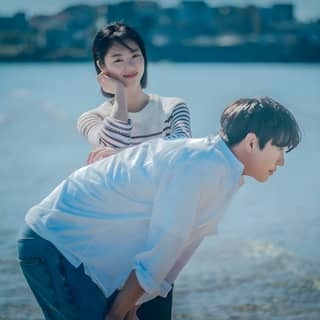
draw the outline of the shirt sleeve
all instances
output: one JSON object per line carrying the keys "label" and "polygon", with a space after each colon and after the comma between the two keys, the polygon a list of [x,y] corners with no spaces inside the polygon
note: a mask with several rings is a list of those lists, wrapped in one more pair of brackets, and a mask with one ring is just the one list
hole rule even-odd
{"label": "shirt sleeve", "polygon": [[177,165],[173,168],[167,170],[160,182],[160,186],[156,195],[149,228],[149,232],[145,251],[138,254],[135,258],[135,268],[137,277],[140,284],[147,293],[152,294],[160,294],[165,278],[183,252],[190,237],[198,211],[199,204],[203,188],[202,183],[203,169],[201,163],[195,160],[193,165],[188,161],[183,165]]}
{"label": "shirt sleeve", "polygon": [[165,298],[168,294],[169,292],[172,288],[172,284],[176,278],[179,273],[186,264],[194,252],[198,247],[202,241],[203,239],[201,238],[199,239],[193,240],[183,251],[181,255],[177,260],[175,264],[168,274],[166,275],[165,279],[161,282],[160,286],[160,290],[161,291],[156,294],[152,294],[144,293],[139,299],[136,304],[139,305],[146,302],[151,300],[157,296],[158,295]]}
{"label": "shirt sleeve", "polygon": [[78,120],[77,126],[79,131],[82,136],[86,137],[89,143],[95,146],[110,147],[117,149],[125,148],[131,144],[131,135],[132,127],[131,120],[128,120],[128,122],[124,122],[114,118],[108,117],[103,118],[99,113],[92,111],[88,111],[81,115]]}
{"label": "shirt sleeve", "polygon": [[172,131],[169,137],[170,138],[184,137],[188,138],[191,137],[191,129],[190,118],[190,114],[188,106],[184,103],[180,103],[175,106],[169,119],[170,126]]}

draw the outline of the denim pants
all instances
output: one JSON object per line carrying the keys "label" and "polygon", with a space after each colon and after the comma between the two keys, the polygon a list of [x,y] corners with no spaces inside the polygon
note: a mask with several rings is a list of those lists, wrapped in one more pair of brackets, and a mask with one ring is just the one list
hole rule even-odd
{"label": "denim pants", "polygon": [[[26,280],[43,312],[46,320],[103,320],[118,292],[116,291],[109,297],[105,297],[100,288],[84,273],[84,269],[82,263],[77,269],[59,252],[53,244],[42,238],[26,226],[22,231],[18,240],[18,256],[19,262]],[[139,309],[137,314],[140,320],[171,320],[172,298],[172,290],[166,298],[158,297],[142,305]]]}

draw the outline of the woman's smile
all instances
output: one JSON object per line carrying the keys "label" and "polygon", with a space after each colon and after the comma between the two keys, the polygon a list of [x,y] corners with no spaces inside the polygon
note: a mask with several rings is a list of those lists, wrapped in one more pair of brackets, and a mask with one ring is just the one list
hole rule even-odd
{"label": "woman's smile", "polygon": [[135,78],[138,74],[138,72],[134,72],[132,73],[123,75],[124,78],[130,79]]}

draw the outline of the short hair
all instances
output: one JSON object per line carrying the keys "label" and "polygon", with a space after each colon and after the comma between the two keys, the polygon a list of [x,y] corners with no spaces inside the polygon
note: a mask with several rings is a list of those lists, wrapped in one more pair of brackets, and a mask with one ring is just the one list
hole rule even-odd
{"label": "short hair", "polygon": [[249,98],[239,99],[225,109],[221,116],[220,123],[221,124],[220,135],[229,147],[231,147],[239,143],[245,138],[248,133],[254,133],[259,140],[259,144],[260,150],[264,148],[267,142],[271,140],[271,143],[279,147],[286,147],[288,152],[295,148],[301,142],[301,131],[297,122],[292,113],[282,105],[276,101],[268,97],[260,98]]}
{"label": "short hair", "polygon": [[[145,88],[147,85],[147,64],[148,64],[145,46],[143,40],[138,33],[138,32],[129,26],[123,23],[118,22],[114,22],[106,25],[100,29],[96,35],[93,42],[92,48],[93,62],[98,75],[101,71],[99,67],[96,62],[104,63],[104,58],[111,46],[117,43],[123,46],[131,51],[134,50],[125,43],[126,40],[131,40],[137,44],[143,56],[144,60],[144,73],[141,79],[140,83],[142,88]],[[113,94],[106,92],[104,92],[101,87],[102,94],[107,97],[112,98]]]}

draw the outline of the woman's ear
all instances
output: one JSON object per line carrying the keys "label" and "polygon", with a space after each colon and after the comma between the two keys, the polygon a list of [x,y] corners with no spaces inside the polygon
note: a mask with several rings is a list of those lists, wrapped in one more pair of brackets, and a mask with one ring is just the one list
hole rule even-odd
{"label": "woman's ear", "polygon": [[100,70],[102,72],[104,68],[105,67],[101,64],[100,64],[99,60],[96,60],[96,64]]}

